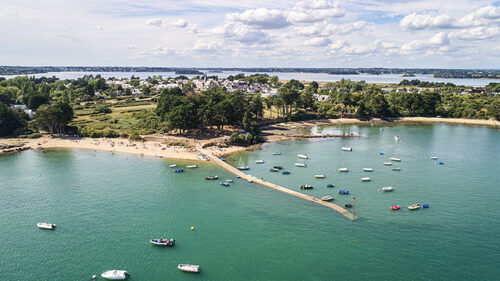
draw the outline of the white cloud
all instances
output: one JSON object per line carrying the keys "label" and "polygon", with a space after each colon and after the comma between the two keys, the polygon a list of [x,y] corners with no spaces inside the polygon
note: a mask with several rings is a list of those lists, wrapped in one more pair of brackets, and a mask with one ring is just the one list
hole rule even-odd
{"label": "white cloud", "polygon": [[161,26],[163,23],[161,19],[157,18],[153,18],[146,21],[147,26],[148,25],[157,26]]}
{"label": "white cloud", "polygon": [[218,42],[214,41],[207,41],[200,39],[196,41],[192,48],[193,50],[203,52],[207,52],[218,51],[222,49],[222,47]]}
{"label": "white cloud", "polygon": [[294,32],[299,35],[306,36],[327,36],[336,34],[339,35],[346,35],[356,31],[360,31],[368,25],[368,23],[360,21],[356,22],[344,24],[339,24],[325,23],[325,22],[310,24],[297,26],[294,28]]}
{"label": "white cloud", "polygon": [[339,8],[339,2],[335,1],[317,0],[312,0],[310,1],[298,1],[292,9],[287,12],[287,20],[291,22],[302,22],[307,23],[312,22],[325,21],[336,18],[343,17],[345,12]]}
{"label": "white cloud", "polygon": [[411,13],[403,18],[400,22],[400,27],[406,30],[418,30],[426,28],[448,28],[453,27],[453,20],[447,15],[443,15],[421,14]]}
{"label": "white cloud", "polygon": [[291,24],[286,20],[282,10],[271,10],[264,8],[259,8],[257,9],[253,9],[247,10],[241,13],[231,13],[226,15],[226,21],[233,22],[240,22],[247,25],[263,29],[278,29],[286,27]]}
{"label": "white cloud", "polygon": [[329,45],[331,42],[331,40],[326,37],[317,37],[305,41],[304,44],[310,46],[320,47]]}
{"label": "white cloud", "polygon": [[440,48],[448,44],[449,42],[448,36],[447,33],[443,32],[439,32],[432,37],[428,40],[415,40],[405,44],[401,47],[402,52],[406,52],[422,50],[430,48]]}
{"label": "white cloud", "polygon": [[188,26],[188,25],[187,21],[183,19],[180,19],[174,22],[172,22],[172,25],[179,28],[184,28]]}
{"label": "white cloud", "polygon": [[454,31],[449,33],[449,38],[451,39],[466,40],[483,40],[488,39],[499,36],[500,34],[500,27],[496,26],[492,26],[494,27],[477,27],[459,30]]}

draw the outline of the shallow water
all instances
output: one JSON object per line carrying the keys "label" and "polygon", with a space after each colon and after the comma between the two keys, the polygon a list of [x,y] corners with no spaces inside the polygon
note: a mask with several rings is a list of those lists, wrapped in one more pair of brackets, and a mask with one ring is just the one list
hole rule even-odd
{"label": "shallow water", "polygon": [[[383,127],[358,126],[324,127],[323,133],[342,131],[363,135],[358,139],[327,139],[266,144],[261,150],[237,154],[227,159],[235,166],[240,159],[252,166],[248,173],[296,190],[300,184],[311,183],[315,189],[301,192],[316,196],[334,195],[336,204],[352,203],[352,197],[356,195],[356,213],[361,219],[353,222],[327,208],[257,185],[238,180],[231,174],[209,163],[176,175],[168,164],[188,165],[183,162],[83,150],[30,151],[0,157],[0,237],[1,243],[0,280],[89,280],[91,276],[112,269],[126,269],[132,274],[130,280],[448,280],[496,280],[500,273],[499,216],[500,131],[490,128],[443,125]],[[150,245],[148,239],[174,237],[178,243],[172,248],[161,248]],[[179,273],[175,266],[180,263],[200,264],[203,270],[200,274]],[[382,164],[392,156],[402,159],[399,173]],[[35,227],[40,220],[58,224],[55,231],[40,230]],[[406,207],[413,203],[429,203],[429,208],[410,212]],[[291,174],[272,173],[267,170],[275,164],[284,166]],[[218,182],[230,178],[235,179],[231,187],[221,187]],[[384,186],[394,186],[394,193],[385,193],[377,190]],[[297,153],[309,153],[310,160],[298,160]],[[218,175],[221,180],[205,181],[206,175]],[[350,189],[351,195],[337,195],[339,189]],[[308,168],[294,167],[294,162],[307,162]],[[353,146],[353,152],[341,152],[341,146]],[[390,211],[389,206],[401,204],[401,211]],[[337,168],[349,167],[349,173],[337,173]],[[373,167],[374,173],[362,172],[363,167]],[[360,182],[363,176],[371,176],[372,182]],[[326,174],[326,179],[315,179],[314,174]],[[266,164],[254,164],[255,159],[264,159]],[[282,151],[282,156],[272,156],[273,151]],[[335,183],[335,188],[327,188],[326,183]],[[394,141],[394,135],[400,135],[401,141]],[[429,156],[440,157],[436,162]]]}

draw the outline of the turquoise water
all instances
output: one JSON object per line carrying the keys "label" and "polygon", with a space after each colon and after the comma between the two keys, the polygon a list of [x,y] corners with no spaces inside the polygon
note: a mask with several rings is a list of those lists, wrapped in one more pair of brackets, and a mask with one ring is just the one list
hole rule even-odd
{"label": "turquoise water", "polygon": [[[175,174],[169,164],[187,165],[183,162],[83,150],[30,151],[0,157],[0,280],[90,280],[91,276],[112,269],[125,269],[131,273],[131,280],[448,280],[497,280],[500,270],[499,221],[500,183],[500,131],[490,128],[440,125],[383,127],[351,126],[322,128],[323,133],[343,131],[363,135],[358,139],[327,139],[266,144],[259,150],[237,154],[227,160],[235,166],[240,159],[251,166],[251,174],[296,190],[300,184],[312,184],[315,189],[301,192],[316,196],[333,195],[337,204],[352,203],[352,197],[356,195],[356,214],[360,219],[353,222],[327,208],[254,184],[235,179],[231,174],[209,163],[201,164],[199,169],[188,169],[182,174]],[[151,246],[148,239],[174,237],[178,243],[170,249]],[[175,269],[178,263],[200,264],[202,268],[201,274],[186,274]],[[204,176],[217,174],[222,180],[232,178],[235,182],[228,188],[220,186],[218,181],[205,181]],[[40,220],[58,224],[55,231],[40,230],[35,227]],[[394,156],[403,160],[392,167],[402,167],[399,173],[382,164]],[[283,165],[291,175],[273,174],[267,170],[274,165]],[[414,203],[429,203],[429,208],[410,212],[406,207]],[[394,186],[394,193],[385,193],[377,190],[384,186]],[[295,156],[305,152],[312,158],[301,161]],[[338,189],[350,189],[351,195],[339,196]],[[308,168],[296,168],[294,162],[307,162]],[[353,152],[341,152],[341,146],[353,146]],[[401,204],[402,210],[390,211],[389,206]],[[349,167],[349,173],[337,173],[339,167]],[[363,167],[373,167],[374,173],[361,172]],[[371,176],[372,182],[360,182],[363,176]],[[314,174],[325,174],[327,179],[315,179]],[[265,159],[265,164],[254,164],[255,159]],[[282,151],[282,156],[272,156],[273,151]],[[326,188],[327,183],[335,183],[335,188]],[[394,141],[394,135],[401,136],[401,142]],[[434,162],[428,156],[436,156],[440,159]]]}

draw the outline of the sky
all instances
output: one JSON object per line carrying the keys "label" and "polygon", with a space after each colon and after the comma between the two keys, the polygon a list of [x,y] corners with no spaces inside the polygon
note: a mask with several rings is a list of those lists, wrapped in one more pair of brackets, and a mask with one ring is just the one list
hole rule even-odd
{"label": "sky", "polygon": [[384,67],[425,68],[467,68],[500,69],[500,1],[476,0],[342,0],[338,1],[316,0],[148,0],[0,0],[0,65],[53,66],[151,66],[174,67]]}

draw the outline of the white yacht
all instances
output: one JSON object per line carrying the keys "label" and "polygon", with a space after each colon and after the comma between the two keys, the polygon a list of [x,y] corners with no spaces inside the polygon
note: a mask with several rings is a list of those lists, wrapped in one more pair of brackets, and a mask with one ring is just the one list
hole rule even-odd
{"label": "white yacht", "polygon": [[103,273],[101,275],[102,278],[110,280],[122,280],[126,279],[129,275],[127,271],[123,270],[111,270]]}
{"label": "white yacht", "polygon": [[401,162],[401,159],[393,157],[392,156],[389,160],[397,162]]}
{"label": "white yacht", "polygon": [[373,172],[373,169],[371,168],[363,168],[363,171],[368,172]]}
{"label": "white yacht", "polygon": [[255,160],[256,165],[257,164],[262,164],[266,162],[263,160]]}
{"label": "white yacht", "polygon": [[363,177],[362,179],[361,177],[361,181],[371,181],[371,178],[367,177]]}
{"label": "white yacht", "polygon": [[342,150],[345,151],[352,151],[352,147],[342,147]]}
{"label": "white yacht", "polygon": [[200,270],[200,266],[198,265],[183,264],[179,264],[177,268],[182,271],[191,272],[199,272]]}
{"label": "white yacht", "polygon": [[348,168],[339,168],[338,171],[341,172],[348,172]]}
{"label": "white yacht", "polygon": [[308,166],[304,163],[295,163],[295,166],[300,167],[306,167]]}
{"label": "white yacht", "polygon": [[385,187],[384,187],[381,189],[385,192],[389,192],[394,190],[393,187],[389,186]]}
{"label": "white yacht", "polygon": [[53,230],[56,226],[56,224],[42,222],[38,222],[40,223],[37,223],[37,227],[41,229],[46,229]]}
{"label": "white yacht", "polygon": [[313,176],[316,178],[324,178],[327,176],[320,174],[318,175]]}
{"label": "white yacht", "polygon": [[384,165],[389,166],[393,165],[392,164],[391,162],[384,162]]}
{"label": "white yacht", "polygon": [[307,154],[297,154],[297,156],[298,158],[307,159],[309,158]]}

